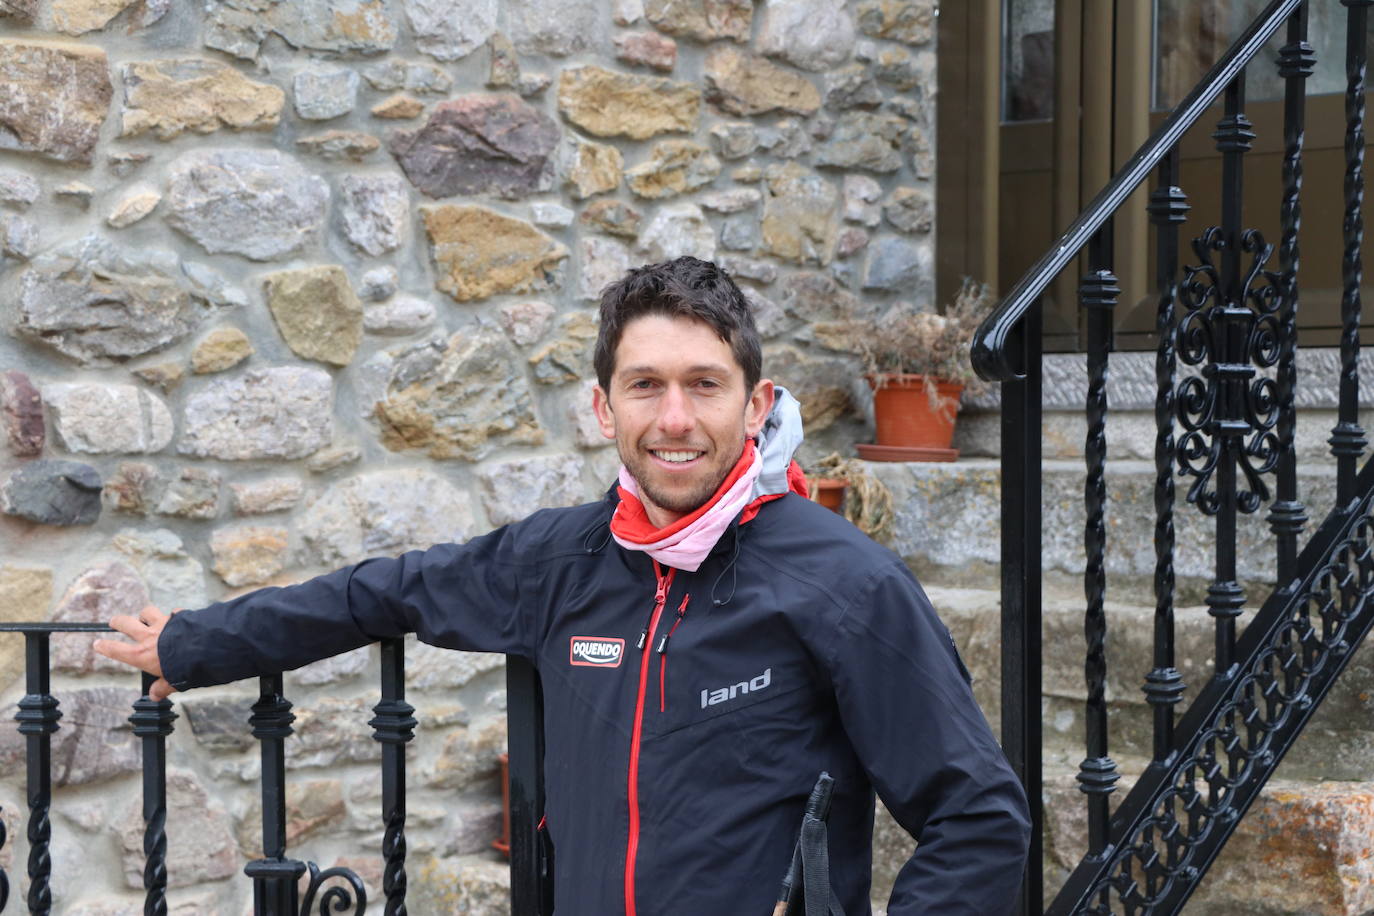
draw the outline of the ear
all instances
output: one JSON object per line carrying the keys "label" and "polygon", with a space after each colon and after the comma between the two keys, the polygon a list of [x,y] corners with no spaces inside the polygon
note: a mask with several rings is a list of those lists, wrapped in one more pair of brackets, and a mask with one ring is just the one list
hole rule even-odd
{"label": "ear", "polygon": [[746,434],[752,438],[757,436],[761,430],[767,417],[773,406],[775,396],[774,383],[768,379],[761,379],[754,388],[746,405],[745,414],[745,422]]}
{"label": "ear", "polygon": [[599,428],[604,437],[608,439],[614,439],[616,435],[616,428],[615,419],[610,405],[608,396],[598,384],[593,389],[593,407]]}

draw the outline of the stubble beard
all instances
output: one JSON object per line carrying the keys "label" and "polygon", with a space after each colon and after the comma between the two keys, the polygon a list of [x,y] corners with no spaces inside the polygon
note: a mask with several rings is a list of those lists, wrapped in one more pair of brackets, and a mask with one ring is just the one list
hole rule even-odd
{"label": "stubble beard", "polygon": [[738,455],[727,465],[719,469],[719,473],[710,474],[696,487],[686,492],[675,495],[656,486],[652,479],[655,470],[649,457],[634,449],[631,455],[626,455],[627,448],[617,446],[622,462],[636,482],[641,494],[659,508],[672,513],[687,515],[694,512],[711,499],[738,460]]}

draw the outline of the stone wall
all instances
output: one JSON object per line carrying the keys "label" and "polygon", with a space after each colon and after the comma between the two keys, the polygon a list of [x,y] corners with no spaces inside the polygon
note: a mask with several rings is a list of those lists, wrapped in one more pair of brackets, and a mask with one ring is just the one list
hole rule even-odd
{"label": "stone wall", "polygon": [[[827,325],[842,308],[928,307],[932,291],[934,0],[238,0],[12,0],[0,4],[0,282],[6,334],[0,336],[0,620],[94,621],[143,606],[190,607],[266,584],[289,583],[349,561],[472,536],[544,505],[574,504],[598,494],[612,479],[617,459],[589,421],[589,360],[597,292],[631,265],[689,253],[724,263],[757,306],[770,374],[799,393],[812,439],[804,458],[847,447],[865,432],[852,358],[827,348]],[[487,847],[500,828],[495,759],[504,744],[502,660],[412,647],[407,677],[421,727],[411,749],[410,881],[414,912],[499,912],[503,870]],[[54,639],[55,688],[65,714],[55,740],[55,913],[99,916],[141,912],[138,750],[126,721],[136,681],[90,653],[88,635]],[[186,695],[170,748],[173,912],[239,915],[249,899],[242,866],[259,852],[256,750],[245,726],[251,683]],[[291,852],[322,864],[353,863],[379,897],[379,755],[366,724],[377,695],[375,646],[290,674],[287,689],[299,715],[291,755]],[[23,745],[11,728],[0,734],[0,801],[8,834],[0,862],[22,893]],[[0,636],[1,703],[22,694],[21,640]]]}

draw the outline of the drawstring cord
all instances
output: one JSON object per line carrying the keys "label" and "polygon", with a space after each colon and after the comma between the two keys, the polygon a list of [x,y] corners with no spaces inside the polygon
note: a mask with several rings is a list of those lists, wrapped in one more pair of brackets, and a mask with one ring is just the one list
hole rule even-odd
{"label": "drawstring cord", "polygon": [[[720,607],[726,605],[733,599],[737,586],[737,576],[736,567],[740,552],[740,535],[737,527],[733,532],[734,543],[731,556],[725,567],[714,581],[710,594],[713,607]],[[728,572],[731,577],[731,582],[729,592],[723,599],[715,596],[721,582]]]}
{"label": "drawstring cord", "polygon": [[[609,521],[599,521],[588,529],[584,536],[582,546],[585,552],[590,555],[601,552],[611,540],[611,531]],[[602,528],[606,529],[600,540],[593,547],[592,540]]]}

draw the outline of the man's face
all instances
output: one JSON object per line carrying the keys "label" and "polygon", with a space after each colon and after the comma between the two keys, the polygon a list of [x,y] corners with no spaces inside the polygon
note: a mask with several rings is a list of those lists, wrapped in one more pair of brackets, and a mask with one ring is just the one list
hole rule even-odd
{"label": "man's face", "polygon": [[743,370],[729,347],[709,325],[691,318],[650,315],[631,320],[625,327],[615,353],[614,370],[608,390],[595,389],[594,406],[602,435],[615,439],[621,460],[638,484],[649,520],[661,528],[696,510],[712,496],[741,455],[746,438],[757,435],[773,403],[773,383],[765,378],[747,391]]}

